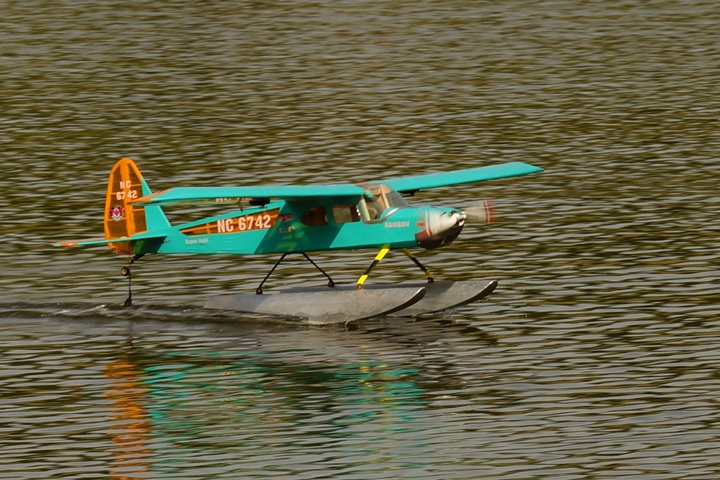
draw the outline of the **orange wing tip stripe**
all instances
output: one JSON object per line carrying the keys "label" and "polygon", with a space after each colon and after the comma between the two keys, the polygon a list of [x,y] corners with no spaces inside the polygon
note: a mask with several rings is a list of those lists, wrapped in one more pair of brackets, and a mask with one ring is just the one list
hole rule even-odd
{"label": "orange wing tip stripe", "polygon": [[77,245],[79,241],[69,241],[65,242],[61,242],[53,244],[53,246],[56,248],[67,247],[72,247],[77,246]]}
{"label": "orange wing tip stripe", "polygon": [[165,191],[161,191],[153,193],[152,194],[135,199],[129,200],[127,203],[131,205],[140,204],[146,204],[151,202],[156,197],[165,193],[170,190],[163,190]]}
{"label": "orange wing tip stripe", "polygon": [[[167,202],[172,204],[187,205],[225,204],[236,204],[245,198],[242,199],[238,197],[229,197],[219,198],[211,197],[203,198],[181,198],[169,201]],[[174,189],[167,189],[162,191],[156,192],[149,195],[127,201],[127,205],[138,206],[146,206],[155,203],[163,203],[164,200],[155,201],[157,198],[167,194]]]}

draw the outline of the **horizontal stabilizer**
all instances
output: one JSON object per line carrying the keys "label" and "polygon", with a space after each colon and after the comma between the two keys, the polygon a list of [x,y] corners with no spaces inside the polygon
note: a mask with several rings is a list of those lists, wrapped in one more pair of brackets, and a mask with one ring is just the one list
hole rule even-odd
{"label": "horizontal stabilizer", "polygon": [[451,171],[381,180],[378,182],[383,183],[400,192],[413,192],[424,189],[435,188],[454,185],[506,178],[541,172],[544,169],[522,162],[512,162],[503,164]]}
{"label": "horizontal stabilizer", "polygon": [[94,238],[84,239],[72,240],[60,242],[53,244],[54,247],[72,247],[87,246],[106,245],[109,243],[121,241],[127,241],[127,239],[116,239]]}
{"label": "horizontal stabilizer", "polygon": [[278,198],[286,200],[325,197],[361,197],[365,191],[359,186],[347,184],[332,185],[279,186],[251,186],[229,187],[179,187],[170,189],[130,201],[131,205],[163,205],[201,203],[227,203],[227,199],[252,198]]}
{"label": "horizontal stabilizer", "polygon": [[124,237],[107,239],[103,238],[94,238],[75,240],[64,241],[53,244],[54,247],[80,247],[106,245],[116,243],[133,242],[143,240],[163,240],[167,235],[161,235],[142,233],[144,234],[138,234],[131,237]]}

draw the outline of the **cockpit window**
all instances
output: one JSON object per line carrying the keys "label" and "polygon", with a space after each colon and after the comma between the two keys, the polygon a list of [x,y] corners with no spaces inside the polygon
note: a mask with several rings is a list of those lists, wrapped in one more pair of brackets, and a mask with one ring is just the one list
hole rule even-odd
{"label": "cockpit window", "polygon": [[385,184],[370,185],[369,188],[372,192],[374,197],[382,204],[383,208],[396,207],[408,207],[409,205],[400,194]]}
{"label": "cockpit window", "polygon": [[311,226],[320,226],[328,224],[326,210],[324,206],[314,206],[309,209],[302,214],[301,218],[301,222],[306,225]]}
{"label": "cockpit window", "polygon": [[344,205],[334,205],[332,211],[334,222],[337,224],[341,224],[360,221],[360,219],[356,205],[352,204],[348,204]]}
{"label": "cockpit window", "polygon": [[409,204],[398,192],[387,187],[389,191],[385,192],[385,196],[387,200],[388,206],[393,207],[409,207]]}
{"label": "cockpit window", "polygon": [[370,220],[379,220],[384,212],[389,208],[395,208],[408,207],[409,205],[400,194],[385,184],[378,184],[376,185],[362,185],[373,194],[364,197],[365,205],[367,209],[368,216]]}

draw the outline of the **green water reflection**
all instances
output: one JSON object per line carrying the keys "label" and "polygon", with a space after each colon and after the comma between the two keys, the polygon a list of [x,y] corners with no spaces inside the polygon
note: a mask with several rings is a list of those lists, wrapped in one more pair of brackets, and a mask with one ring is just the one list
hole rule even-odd
{"label": "green water reflection", "polygon": [[[426,407],[422,388],[417,385],[418,370],[368,360],[359,363],[342,365],[291,364],[281,358],[288,355],[300,360],[309,351],[265,352],[260,351],[228,357],[217,352],[199,351],[165,353],[155,357],[130,350],[106,366],[106,375],[109,380],[107,397],[113,400],[114,421],[116,425],[109,433],[114,445],[111,475],[115,478],[141,477],[147,472],[176,473],[183,471],[182,458],[206,455],[241,455],[245,452],[255,452],[265,444],[281,443],[284,448],[301,449],[309,442],[321,448],[324,442],[329,447],[349,443],[342,451],[349,455],[368,454],[379,450],[399,432],[418,434],[421,445],[422,428],[414,424],[417,411]],[[353,437],[363,438],[362,442],[354,446]],[[169,449],[174,453],[169,456],[162,454]],[[364,434],[369,431],[373,432],[369,440]],[[271,461],[267,469],[274,469]]]}

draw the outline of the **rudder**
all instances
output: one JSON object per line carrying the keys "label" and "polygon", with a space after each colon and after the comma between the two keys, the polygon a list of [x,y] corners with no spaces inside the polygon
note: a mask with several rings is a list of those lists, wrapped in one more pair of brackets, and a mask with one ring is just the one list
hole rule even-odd
{"label": "rudder", "polygon": [[[169,223],[159,206],[147,207],[136,207],[127,202],[152,193],[133,160],[129,158],[122,158],[114,166],[110,173],[106,197],[104,220],[105,239],[116,239],[126,238],[139,233],[147,232],[148,228],[153,229],[168,227]],[[110,247],[118,253],[133,254],[132,245],[128,242],[109,243]]]}

